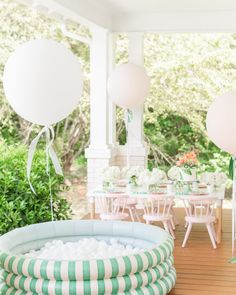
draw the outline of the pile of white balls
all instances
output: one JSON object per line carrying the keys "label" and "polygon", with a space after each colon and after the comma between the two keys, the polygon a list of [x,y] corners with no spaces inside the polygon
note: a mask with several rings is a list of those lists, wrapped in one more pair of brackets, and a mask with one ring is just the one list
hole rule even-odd
{"label": "pile of white balls", "polygon": [[145,250],[133,246],[128,244],[124,245],[118,242],[118,240],[114,238],[110,238],[109,242],[102,240],[97,240],[94,238],[83,238],[76,242],[64,242],[60,240],[55,240],[48,242],[39,250],[32,250],[24,255],[28,256],[26,257],[53,260],[80,260],[101,259],[120,256],[125,255],[135,254],[139,252]]}

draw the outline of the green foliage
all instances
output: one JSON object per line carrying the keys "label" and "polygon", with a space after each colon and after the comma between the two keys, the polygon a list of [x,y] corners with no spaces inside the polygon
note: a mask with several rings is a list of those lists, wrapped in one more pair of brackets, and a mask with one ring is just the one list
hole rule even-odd
{"label": "green foliage", "polygon": [[[31,190],[26,175],[26,168],[27,148],[23,146],[14,146],[8,147],[4,144],[0,144],[0,235],[17,227],[35,223],[49,221],[51,220],[49,186],[49,179],[45,169],[46,160],[45,159],[45,151],[38,151],[35,157],[32,169],[31,180],[37,194],[38,195],[34,195]],[[66,200],[59,195],[63,189],[63,177],[58,176],[51,172],[52,191],[54,211],[54,218],[57,220],[64,219],[68,219],[70,215],[70,208]]]}

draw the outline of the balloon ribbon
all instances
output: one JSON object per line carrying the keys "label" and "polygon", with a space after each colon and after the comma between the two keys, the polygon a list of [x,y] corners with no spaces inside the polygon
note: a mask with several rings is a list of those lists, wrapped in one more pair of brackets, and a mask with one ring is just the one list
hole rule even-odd
{"label": "balloon ribbon", "polygon": [[[42,135],[45,134],[46,136],[46,157],[47,161],[46,170],[49,177],[50,179],[50,171],[49,158],[51,158],[55,171],[57,174],[63,176],[63,172],[61,167],[57,156],[55,151],[54,150],[52,145],[55,137],[53,128],[50,126],[45,126],[33,140],[30,145],[29,148],[27,164],[27,176],[30,187],[34,194],[36,195],[36,193],[30,179],[31,169],[33,160],[37,145]],[[50,189],[50,196],[51,194],[51,187]]]}

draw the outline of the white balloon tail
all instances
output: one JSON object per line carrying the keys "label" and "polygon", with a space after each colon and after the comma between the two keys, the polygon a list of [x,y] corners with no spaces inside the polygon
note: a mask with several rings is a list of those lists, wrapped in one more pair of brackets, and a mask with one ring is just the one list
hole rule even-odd
{"label": "white balloon tail", "polygon": [[63,172],[58,158],[52,146],[54,138],[54,132],[52,127],[50,126],[45,126],[33,140],[30,145],[29,148],[27,164],[27,176],[30,187],[33,193],[36,194],[30,179],[32,165],[37,145],[41,137],[45,132],[47,140],[46,148],[46,152],[47,162],[46,167],[47,175],[49,172],[49,157],[51,158],[55,171],[57,174],[63,176]]}

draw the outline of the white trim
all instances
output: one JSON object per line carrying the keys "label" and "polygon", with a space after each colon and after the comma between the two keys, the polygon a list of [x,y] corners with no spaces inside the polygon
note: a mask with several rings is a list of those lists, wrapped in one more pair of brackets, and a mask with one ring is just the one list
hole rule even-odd
{"label": "white trim", "polygon": [[197,12],[187,11],[180,11],[176,12],[168,12],[133,14],[118,14],[113,17],[113,21],[112,25],[113,31],[120,32],[153,32],[178,33],[185,33],[196,32],[202,33],[219,32],[236,32],[236,11],[215,11],[207,12],[201,11]]}
{"label": "white trim", "polygon": [[90,45],[91,44],[91,40],[88,38],[81,36],[78,35],[67,30],[65,23],[62,23],[60,28],[61,28],[62,33],[66,36],[74,40],[76,40],[83,43]]}

